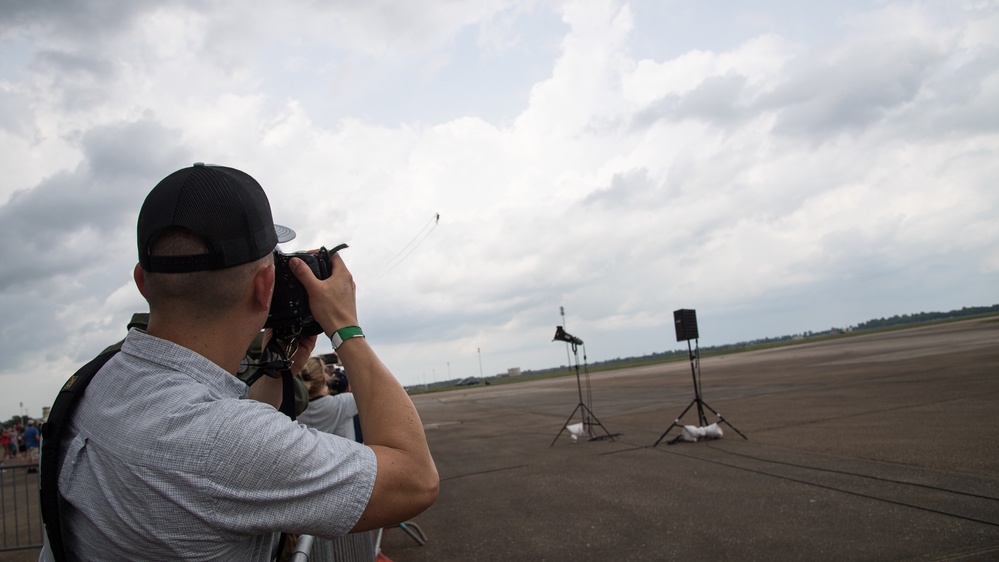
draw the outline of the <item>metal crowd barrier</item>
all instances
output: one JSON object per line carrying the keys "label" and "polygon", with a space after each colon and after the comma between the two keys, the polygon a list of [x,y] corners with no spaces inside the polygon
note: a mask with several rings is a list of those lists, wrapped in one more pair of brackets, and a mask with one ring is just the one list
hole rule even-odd
{"label": "metal crowd barrier", "polygon": [[[307,535],[298,536],[294,551],[288,562],[375,562],[378,558],[384,528],[373,531],[351,534],[331,540],[317,538]],[[391,526],[400,528],[420,546],[424,546],[428,540],[420,526],[410,521],[396,525]]]}
{"label": "metal crowd barrier", "polygon": [[321,539],[306,535],[299,535],[295,549],[290,562],[375,562],[380,548],[382,529],[365,532],[349,534],[335,539]]}
{"label": "metal crowd barrier", "polygon": [[42,521],[39,497],[39,475],[37,462],[25,464],[0,464],[0,523],[2,523],[2,537],[0,537],[0,552],[41,548],[44,540],[44,526]]}

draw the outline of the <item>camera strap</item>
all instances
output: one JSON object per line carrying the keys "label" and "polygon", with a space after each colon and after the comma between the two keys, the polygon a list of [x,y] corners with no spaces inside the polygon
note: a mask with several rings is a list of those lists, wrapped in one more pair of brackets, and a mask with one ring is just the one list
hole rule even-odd
{"label": "camera strap", "polygon": [[279,410],[286,415],[292,420],[295,420],[297,416],[296,408],[295,391],[294,377],[289,369],[282,373],[282,402]]}

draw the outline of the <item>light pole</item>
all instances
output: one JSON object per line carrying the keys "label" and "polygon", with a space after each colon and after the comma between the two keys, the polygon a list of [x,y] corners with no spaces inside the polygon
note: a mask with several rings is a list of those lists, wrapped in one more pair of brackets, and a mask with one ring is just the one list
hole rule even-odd
{"label": "light pole", "polygon": [[[565,317],[564,306],[560,306],[560,312],[562,319],[562,325],[564,331],[566,327],[565,322]],[[566,343],[567,361],[567,368],[571,369],[571,361],[569,353],[569,347],[570,347],[568,343]]]}

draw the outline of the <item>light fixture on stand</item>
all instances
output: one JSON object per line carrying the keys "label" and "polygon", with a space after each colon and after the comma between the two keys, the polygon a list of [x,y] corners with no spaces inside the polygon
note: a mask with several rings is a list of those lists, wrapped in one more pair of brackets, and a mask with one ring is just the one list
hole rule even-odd
{"label": "light fixture on stand", "polygon": [[[616,434],[612,435],[594,415],[590,406],[592,402],[588,372],[585,373],[586,401],[584,402],[583,382],[580,373],[578,351],[578,346],[583,345],[583,340],[567,333],[561,325],[556,327],[556,332],[552,341],[562,341],[570,344],[575,360],[575,371],[579,401],[577,405],[566,420],[550,446],[553,446],[563,432],[568,430],[575,440],[577,435],[569,427],[569,423],[577,413],[577,411],[581,413],[581,428],[583,433],[588,436],[590,441],[608,438],[613,439]],[[593,427],[598,427],[603,431],[604,435],[595,435]],[[585,360],[585,346],[584,348],[584,362]]]}

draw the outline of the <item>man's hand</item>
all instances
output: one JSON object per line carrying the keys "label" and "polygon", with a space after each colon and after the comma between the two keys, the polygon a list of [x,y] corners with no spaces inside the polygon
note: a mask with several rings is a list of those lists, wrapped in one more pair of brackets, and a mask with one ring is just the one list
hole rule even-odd
{"label": "man's hand", "polygon": [[293,375],[302,372],[305,368],[307,362],[311,356],[317,341],[317,336],[313,335],[302,339],[297,344],[297,349],[292,356],[292,364],[291,371]]}
{"label": "man's hand", "polygon": [[313,316],[324,330],[327,336],[331,336],[337,330],[347,326],[358,325],[356,306],[356,288],[351,274],[338,253],[331,256],[331,276],[324,280],[319,280],[302,260],[295,258],[289,260],[289,268],[305,288],[309,296],[309,306]]}

